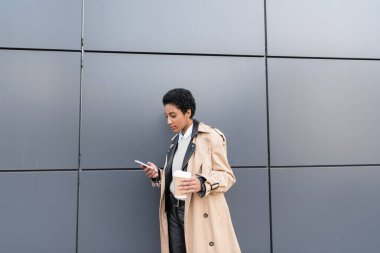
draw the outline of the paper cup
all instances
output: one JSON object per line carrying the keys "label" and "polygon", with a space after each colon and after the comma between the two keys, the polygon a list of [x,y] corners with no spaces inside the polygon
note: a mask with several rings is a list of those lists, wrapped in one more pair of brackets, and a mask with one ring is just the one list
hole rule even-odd
{"label": "paper cup", "polygon": [[188,194],[184,194],[178,189],[180,182],[180,180],[184,178],[191,178],[191,176],[190,172],[183,171],[182,170],[178,170],[173,173],[174,186],[174,195],[177,199],[184,200],[186,199],[187,195]]}

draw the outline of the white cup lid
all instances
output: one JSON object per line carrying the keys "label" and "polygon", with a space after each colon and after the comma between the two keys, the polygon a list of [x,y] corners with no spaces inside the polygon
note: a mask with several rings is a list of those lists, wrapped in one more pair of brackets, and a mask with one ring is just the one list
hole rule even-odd
{"label": "white cup lid", "polygon": [[186,171],[178,170],[176,170],[173,174],[173,176],[178,177],[189,178],[191,177],[191,173]]}

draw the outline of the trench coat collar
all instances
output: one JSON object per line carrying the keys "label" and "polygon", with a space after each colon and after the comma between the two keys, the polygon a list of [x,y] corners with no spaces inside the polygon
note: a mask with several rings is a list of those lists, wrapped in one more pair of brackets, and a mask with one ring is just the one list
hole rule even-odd
{"label": "trench coat collar", "polygon": [[[198,120],[194,119],[193,122],[193,129],[191,135],[191,140],[185,154],[181,169],[186,171],[186,168],[190,158],[194,152],[196,147],[196,144],[194,143],[194,139],[198,134],[200,132],[209,132],[209,129],[204,124],[199,122]],[[171,144],[168,151],[168,161],[167,168],[171,168],[172,166],[172,161],[178,144],[179,134],[176,134],[171,140]]]}
{"label": "trench coat collar", "polygon": [[[201,122],[197,121],[199,120],[194,119],[193,122],[193,128],[191,136],[191,140],[192,139],[200,132],[209,132],[209,130],[205,124]],[[172,148],[177,142],[178,144],[179,135],[178,133],[172,137],[171,142],[172,145],[169,147]]]}
{"label": "trench coat collar", "polygon": [[[193,129],[191,137],[191,140],[185,154],[183,162],[181,169],[185,171],[187,171],[187,165],[189,161],[189,160],[194,152],[196,147],[195,139],[199,132],[210,132],[210,127],[209,127],[203,123],[198,121],[195,118],[193,121]],[[176,140],[178,141],[178,137]]]}
{"label": "trench coat collar", "polygon": [[198,125],[197,134],[201,132],[210,132],[210,130],[211,128],[203,123],[204,122],[198,122]]}

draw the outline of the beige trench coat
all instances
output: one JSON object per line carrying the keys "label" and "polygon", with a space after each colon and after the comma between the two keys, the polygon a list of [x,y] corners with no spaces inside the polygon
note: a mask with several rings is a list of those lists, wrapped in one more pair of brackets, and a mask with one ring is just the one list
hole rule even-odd
{"label": "beige trench coat", "polygon": [[[196,146],[195,150],[188,163],[187,171],[193,175],[200,175],[206,179],[206,195],[202,198],[196,193],[188,195],[185,205],[184,230],[187,253],[206,253],[210,252],[219,253],[241,253],[231,220],[229,210],[223,193],[227,191],[236,181],[227,159],[227,153],[226,140],[223,134],[218,130],[204,124],[200,123],[198,129],[198,134],[192,139]],[[160,207],[159,211],[160,223],[161,253],[169,253],[168,223],[165,208],[165,174],[161,169],[161,184]]]}

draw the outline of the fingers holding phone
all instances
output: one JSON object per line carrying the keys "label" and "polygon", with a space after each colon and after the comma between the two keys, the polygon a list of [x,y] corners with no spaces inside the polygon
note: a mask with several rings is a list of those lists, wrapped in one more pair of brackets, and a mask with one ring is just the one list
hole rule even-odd
{"label": "fingers holding phone", "polygon": [[149,162],[146,164],[141,162],[137,160],[135,160],[136,164],[137,162],[143,170],[146,175],[150,178],[157,178],[159,175],[159,171],[157,167],[154,163]]}
{"label": "fingers holding phone", "polygon": [[157,178],[159,175],[159,171],[156,165],[150,162],[147,162],[148,166],[143,166],[146,168],[143,168],[144,171],[147,176],[151,178]]}

